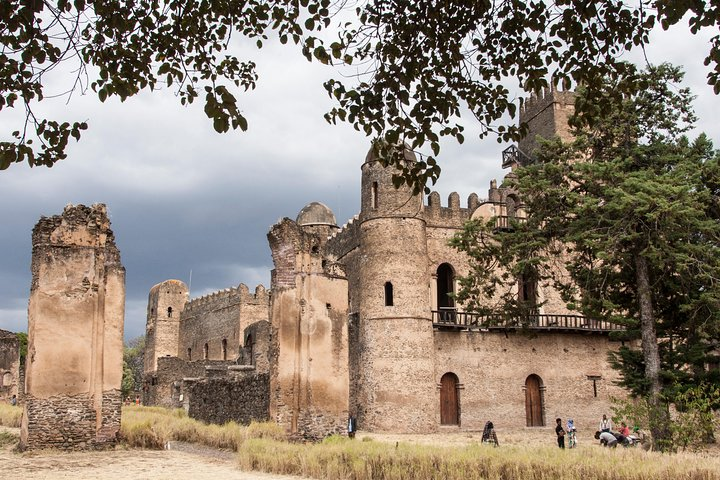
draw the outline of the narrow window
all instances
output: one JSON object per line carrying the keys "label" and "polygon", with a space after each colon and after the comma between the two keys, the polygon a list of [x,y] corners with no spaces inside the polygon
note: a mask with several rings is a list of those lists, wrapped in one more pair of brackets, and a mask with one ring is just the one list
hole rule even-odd
{"label": "narrow window", "polygon": [[254,365],[253,344],[253,339],[252,334],[248,334],[245,341],[245,351],[247,356],[247,360],[245,364]]}
{"label": "narrow window", "polygon": [[206,361],[208,359],[209,353],[209,347],[208,343],[205,343],[203,349],[203,357]]}
{"label": "narrow window", "polygon": [[224,339],[222,341],[222,360],[227,360],[227,341],[228,340]]}
{"label": "narrow window", "polygon": [[167,311],[168,317],[172,317],[173,310],[172,307],[168,307]]}
{"label": "narrow window", "polygon": [[377,182],[373,182],[371,188],[371,208],[373,208],[374,209],[378,207],[378,184]]}
{"label": "narrow window", "polygon": [[450,322],[455,320],[455,305],[453,296],[454,290],[454,272],[452,266],[447,263],[442,263],[437,270],[437,306],[439,313],[440,321]]}
{"label": "narrow window", "polygon": [[384,286],[385,298],[385,306],[392,306],[394,305],[393,294],[393,286],[391,282],[386,282]]}
{"label": "narrow window", "polygon": [[536,281],[526,274],[522,274],[518,279],[518,301],[523,303],[530,309],[535,309],[537,305],[537,286]]}
{"label": "narrow window", "polygon": [[598,375],[588,375],[587,378],[588,380],[592,381],[593,391],[593,395],[594,397],[598,397],[597,385],[597,381],[601,379],[602,377]]}
{"label": "narrow window", "polygon": [[189,348],[187,350],[187,358],[189,361],[192,360],[192,350],[193,349]]}

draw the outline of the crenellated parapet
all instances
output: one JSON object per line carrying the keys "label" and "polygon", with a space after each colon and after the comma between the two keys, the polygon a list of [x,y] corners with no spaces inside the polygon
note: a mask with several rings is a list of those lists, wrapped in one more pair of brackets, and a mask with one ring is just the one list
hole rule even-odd
{"label": "crenellated parapet", "polygon": [[452,192],[448,197],[447,207],[442,207],[440,194],[434,190],[427,198],[427,204],[424,210],[424,216],[429,226],[445,227],[452,228],[460,228],[462,224],[469,220],[472,214],[478,207],[481,203],[477,194],[473,192],[467,199],[466,207],[461,206],[460,198],[458,192]]}
{"label": "crenellated parapet", "polygon": [[339,259],[345,256],[346,254],[359,246],[359,232],[360,227],[359,216],[355,215],[335,233],[329,237],[326,247],[328,254],[335,258]]}
{"label": "crenellated parapet", "polygon": [[518,143],[518,147],[524,154],[532,158],[538,145],[537,136],[548,140],[556,136],[567,142],[572,138],[568,122],[574,111],[575,93],[571,91],[561,91],[551,87],[545,89],[539,94],[533,94],[521,103],[519,119],[521,127],[528,128],[528,134]]}
{"label": "crenellated parapet", "polygon": [[228,288],[218,291],[190,300],[185,306],[182,317],[194,315],[198,313],[198,311],[205,312],[227,308],[240,304],[267,304],[269,301],[269,293],[263,285],[258,285],[252,294],[246,285],[241,283],[238,287],[232,288]]}

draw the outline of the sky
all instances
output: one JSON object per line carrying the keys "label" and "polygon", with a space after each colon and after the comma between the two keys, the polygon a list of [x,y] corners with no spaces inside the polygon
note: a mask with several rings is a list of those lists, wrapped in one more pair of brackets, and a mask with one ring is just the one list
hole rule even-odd
{"label": "sky", "polygon": [[[218,135],[198,104],[183,108],[171,89],[141,94],[122,103],[114,97],[101,104],[94,95],[74,95],[69,103],[59,100],[41,104],[48,114],[90,123],[80,142],[71,142],[67,158],[51,168],[15,164],[0,174],[0,330],[27,331],[27,306],[30,286],[31,230],[41,216],[58,215],[67,204],[106,203],[126,274],[125,339],[132,339],[144,333],[148,292],[152,286],[167,279],[180,279],[190,286],[191,298],[243,283],[252,289],[259,284],[269,287],[272,262],[266,236],[270,226],[285,216],[294,219],[303,206],[318,200],[332,209],[340,226],[359,211],[360,169],[371,141],[348,125],[328,125],[322,115],[334,106],[321,83],[340,74],[331,68],[306,61],[295,47],[269,43],[260,51],[242,51],[256,62],[259,79],[257,89],[237,97],[250,129]],[[490,180],[502,178],[501,151],[509,146],[490,137],[480,140],[471,119],[466,119],[465,144],[445,143],[438,160],[443,172],[433,190],[439,191],[444,206],[451,191],[460,193],[462,207],[473,192],[486,199]],[[709,34],[693,37],[682,27],[654,34],[646,56],[653,64],[665,61],[685,66],[686,83],[698,97],[694,106],[699,119],[695,134],[704,130],[720,148],[720,123],[716,119],[720,100],[705,83],[707,70],[702,61],[708,49]],[[16,114],[6,109],[0,111],[0,140],[18,127]],[[627,58],[642,63],[643,58],[639,51]]]}

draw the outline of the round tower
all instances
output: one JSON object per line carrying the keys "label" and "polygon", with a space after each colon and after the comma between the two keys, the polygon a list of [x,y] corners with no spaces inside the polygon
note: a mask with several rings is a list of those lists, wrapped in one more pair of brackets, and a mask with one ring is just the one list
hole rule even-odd
{"label": "round tower", "polygon": [[180,280],[167,280],[152,287],[149,294],[147,312],[146,335],[146,345],[144,363],[144,373],[154,372],[157,367],[157,358],[164,356],[181,356],[178,350],[180,315],[188,300],[188,287]]}
{"label": "round tower", "polygon": [[[421,195],[413,195],[412,189],[405,185],[398,189],[393,186],[392,177],[396,170],[392,167],[384,167],[370,150],[362,167],[362,179],[358,273],[358,328],[355,369],[351,408],[358,417],[358,428],[376,431],[427,432],[435,429],[436,392],[434,380],[433,343],[426,229]],[[408,149],[405,154],[405,162],[416,162],[414,154]]]}

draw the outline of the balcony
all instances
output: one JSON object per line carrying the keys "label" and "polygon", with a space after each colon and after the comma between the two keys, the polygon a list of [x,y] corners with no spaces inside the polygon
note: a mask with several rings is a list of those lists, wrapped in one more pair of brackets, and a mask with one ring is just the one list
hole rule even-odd
{"label": "balcony", "polygon": [[488,331],[514,329],[526,329],[536,331],[563,331],[608,333],[612,331],[623,331],[624,327],[605,321],[600,321],[579,315],[549,314],[538,314],[528,315],[525,319],[513,318],[507,318],[499,314],[485,315],[457,311],[453,309],[438,310],[432,312],[433,326],[441,330],[484,330]]}

